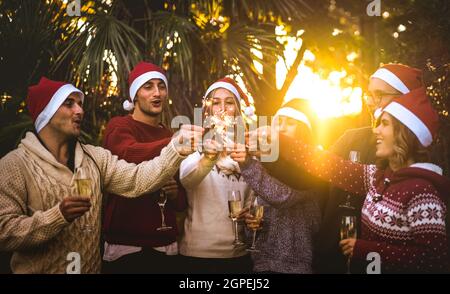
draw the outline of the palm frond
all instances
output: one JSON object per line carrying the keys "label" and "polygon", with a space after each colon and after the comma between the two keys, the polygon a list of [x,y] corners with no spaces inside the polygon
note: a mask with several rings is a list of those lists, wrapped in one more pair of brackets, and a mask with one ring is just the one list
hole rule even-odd
{"label": "palm frond", "polygon": [[194,71],[192,59],[194,44],[200,40],[196,36],[199,32],[198,28],[187,18],[168,12],[157,12],[152,14],[148,24],[149,28],[147,39],[147,47],[151,56],[153,57],[156,63],[161,64],[165,67],[170,69],[169,75],[175,72],[179,73],[184,80],[192,80]]}
{"label": "palm frond", "polygon": [[[249,85],[251,89],[256,89],[261,82],[270,82],[263,79],[267,75],[263,75],[256,70],[253,61],[257,61],[262,64],[264,71],[274,71],[270,73],[275,75],[275,68],[270,60],[265,59],[264,56],[280,56],[282,53],[282,49],[280,45],[276,40],[275,33],[270,31],[270,30],[240,25],[235,25],[230,27],[226,34],[226,36],[222,42],[222,49],[224,53],[224,58],[234,60],[238,68],[237,72],[242,72],[244,79]],[[264,53],[263,58],[261,58],[251,52],[253,49]]]}
{"label": "palm frond", "polygon": [[5,91],[14,96],[25,96],[27,86],[38,81],[43,72],[47,73],[55,53],[62,42],[61,37],[63,30],[62,25],[63,21],[61,10],[61,4],[58,0],[47,3],[44,1],[39,0],[35,1],[0,1],[0,14],[4,17],[0,17],[0,56],[0,71],[2,75],[0,79],[0,90]]}
{"label": "palm frond", "polygon": [[0,158],[12,149],[16,148],[23,136],[25,132],[33,130],[34,128],[33,124],[29,116],[21,115],[16,117],[13,123],[0,129],[0,142],[2,142],[0,145]]}
{"label": "palm frond", "polygon": [[[64,62],[69,61],[71,70],[68,79],[76,81],[79,86],[93,89],[97,89],[101,86],[100,81],[104,80],[105,74],[111,72],[105,67],[109,64],[114,64],[112,71],[119,77],[127,76],[133,65],[142,60],[142,54],[139,48],[144,39],[139,33],[123,21],[118,19],[111,14],[98,12],[99,13],[86,17],[86,21],[73,36],[69,39],[67,47],[61,52],[56,61],[53,70],[57,70]],[[123,79],[119,79],[119,86],[122,91],[126,89],[126,81]],[[116,62],[106,62],[114,57]]]}
{"label": "palm frond", "polygon": [[228,8],[230,15],[238,19],[242,19],[243,17],[247,17],[254,19],[271,17],[275,18],[280,17],[286,20],[289,18],[296,20],[300,20],[306,18],[313,10],[312,6],[306,0],[280,0],[276,1],[266,0],[234,0],[230,1],[224,1],[224,5]]}

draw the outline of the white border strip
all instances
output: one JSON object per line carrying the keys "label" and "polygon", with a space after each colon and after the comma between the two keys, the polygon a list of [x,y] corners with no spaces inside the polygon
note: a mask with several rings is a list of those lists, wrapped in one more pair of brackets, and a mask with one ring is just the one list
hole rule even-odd
{"label": "white border strip", "polygon": [[159,79],[163,80],[165,84],[167,89],[168,89],[168,83],[167,79],[165,75],[157,71],[151,71],[143,74],[136,78],[130,86],[129,92],[130,96],[132,102],[134,102],[136,94],[139,88],[148,81],[152,79]]}
{"label": "white border strip", "polygon": [[378,78],[384,81],[399,91],[404,94],[409,93],[410,91],[402,81],[394,74],[390,71],[384,68],[380,68],[370,77],[373,78]]}
{"label": "white border strip", "polygon": [[41,129],[46,126],[58,109],[71,93],[76,92],[81,94],[81,100],[84,101],[84,96],[83,92],[78,89],[70,84],[65,84],[58,89],[54,94],[49,102],[44,109],[38,116],[35,122],[35,127],[37,132],[40,132]]}
{"label": "white border strip", "polygon": [[420,163],[415,163],[409,166],[412,167],[413,167],[425,169],[436,173],[440,175],[443,175],[443,171],[442,168],[437,165],[431,163],[423,162],[418,162]]}
{"label": "white border strip", "polygon": [[298,121],[302,122],[307,125],[310,130],[312,130],[312,127],[308,118],[305,114],[293,108],[289,107],[281,107],[276,113],[274,117],[275,120],[280,115],[284,116],[289,117]]}
{"label": "white border strip", "polygon": [[225,82],[216,82],[212,84],[207,90],[204,98],[206,98],[210,92],[218,88],[224,88],[232,92],[240,102],[241,98],[238,91],[237,90],[232,84]]}
{"label": "white border strip", "polygon": [[417,137],[422,145],[426,147],[431,144],[433,139],[431,133],[424,123],[412,112],[408,109],[402,105],[396,102],[391,102],[384,110],[392,115],[400,121],[412,131]]}

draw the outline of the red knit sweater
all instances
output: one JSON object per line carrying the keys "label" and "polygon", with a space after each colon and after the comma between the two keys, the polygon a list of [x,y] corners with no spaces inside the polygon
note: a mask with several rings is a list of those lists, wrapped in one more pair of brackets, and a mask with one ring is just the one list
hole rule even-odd
{"label": "red knit sweater", "polygon": [[450,180],[434,172],[423,168],[413,167],[404,168],[392,173],[391,169],[377,170],[376,165],[368,165],[356,164],[342,159],[330,153],[309,147],[299,141],[294,141],[282,136],[279,141],[287,141],[280,145],[285,147],[280,150],[281,156],[291,160],[311,173],[347,191],[366,196],[362,211],[362,218],[361,231],[355,245],[352,260],[360,264],[366,261],[368,253],[373,252],[379,253],[381,258],[381,273],[406,272],[444,272],[448,264],[448,248],[445,224],[446,208],[443,197],[449,195],[450,189]]}
{"label": "red knit sweater", "polygon": [[[176,241],[177,232],[175,211],[180,211],[186,208],[187,204],[185,192],[180,183],[179,188],[179,194],[176,200],[167,202],[165,209],[165,220],[168,226],[172,226],[174,230],[164,231],[159,231],[155,229],[161,225],[161,214],[157,202],[159,191],[138,198],[128,199],[109,193],[104,213],[103,230],[106,241],[112,244],[131,245],[145,247],[155,247],[167,245]],[[131,115],[120,117],[113,117],[108,124],[105,132],[103,146],[120,158],[129,162],[138,163],[159,156],[162,149],[171,141],[172,132],[164,127],[153,127],[133,119]]]}

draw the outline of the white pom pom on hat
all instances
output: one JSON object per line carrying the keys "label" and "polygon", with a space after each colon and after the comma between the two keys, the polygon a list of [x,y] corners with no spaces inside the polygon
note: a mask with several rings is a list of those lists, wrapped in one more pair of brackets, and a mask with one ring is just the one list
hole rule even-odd
{"label": "white pom pom on hat", "polygon": [[125,100],[123,103],[123,107],[126,111],[130,111],[134,109],[134,103],[130,102],[129,100]]}

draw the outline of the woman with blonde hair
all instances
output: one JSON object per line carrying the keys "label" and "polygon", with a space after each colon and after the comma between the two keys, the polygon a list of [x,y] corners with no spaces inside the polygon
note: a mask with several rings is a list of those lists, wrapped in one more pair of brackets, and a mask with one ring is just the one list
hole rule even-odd
{"label": "woman with blonde hair", "polygon": [[[202,153],[196,152],[183,161],[180,168],[180,180],[187,192],[188,208],[184,226],[184,234],[181,239],[179,253],[184,256],[186,266],[185,273],[247,273],[251,271],[251,260],[244,247],[234,245],[235,237],[234,227],[229,216],[228,195],[231,191],[239,192],[242,198],[241,208],[246,206],[251,196],[252,191],[242,178],[238,163],[231,159],[226,152],[220,150],[222,145],[233,139],[226,135],[227,127],[231,127],[230,121],[237,121],[242,127],[241,106],[241,99],[248,106],[248,99],[232,78],[223,78],[210,86],[206,92],[204,100],[203,112],[212,129],[218,136],[205,140]],[[240,225],[235,227],[242,240],[244,236],[243,227]]]}

